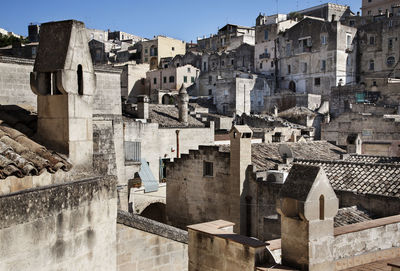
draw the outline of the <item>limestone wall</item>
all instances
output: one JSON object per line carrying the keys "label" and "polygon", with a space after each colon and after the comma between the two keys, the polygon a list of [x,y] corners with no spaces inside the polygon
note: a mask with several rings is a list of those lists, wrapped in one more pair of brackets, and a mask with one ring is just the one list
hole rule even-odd
{"label": "limestone wall", "polygon": [[[167,218],[168,223],[177,227],[184,228],[188,225],[198,223],[206,222],[212,220],[221,219],[232,220],[233,216],[229,206],[231,201],[239,200],[238,197],[234,198],[231,197],[231,190],[229,168],[229,153],[221,153],[217,151],[219,147],[201,147],[199,151],[191,151],[188,155],[184,155],[179,159],[167,165],[167,202],[166,206]],[[213,176],[203,176],[203,165],[204,161],[213,163]]]}
{"label": "limestone wall", "polygon": [[357,265],[385,259],[393,258],[400,254],[400,216],[393,216],[352,225],[340,227],[335,229],[335,236],[333,250],[334,258],[336,262],[336,270],[340,270]]}
{"label": "limestone wall", "polygon": [[188,255],[187,232],[135,215],[120,211],[118,213],[117,238],[117,265],[119,271],[144,271],[169,270],[184,271],[188,270]]}
{"label": "limestone wall", "polygon": [[0,104],[26,104],[30,105],[36,109],[36,95],[31,91],[30,84],[30,73],[33,69],[33,60],[13,58],[0,56]]}
{"label": "limestone wall", "polygon": [[[142,123],[138,121],[124,122],[124,141],[141,141],[141,156],[146,159],[155,178],[159,180],[159,170],[160,158],[176,158],[177,154],[177,138],[176,131],[179,130],[179,149],[180,153],[188,153],[190,149],[197,149],[199,145],[209,145],[213,143],[214,139],[214,127],[206,128],[159,128],[157,123]],[[133,176],[126,176],[127,179],[133,178]]]}
{"label": "limestone wall", "polygon": [[116,206],[115,180],[111,178],[94,178],[86,180],[47,187],[6,195],[0,197],[0,270],[72,270],[116,270],[116,248],[115,250],[117,205]]}

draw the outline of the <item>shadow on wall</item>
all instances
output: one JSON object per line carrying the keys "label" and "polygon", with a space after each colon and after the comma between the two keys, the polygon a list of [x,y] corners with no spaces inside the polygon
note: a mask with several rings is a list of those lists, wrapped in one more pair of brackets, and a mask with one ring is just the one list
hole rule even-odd
{"label": "shadow on wall", "polygon": [[157,221],[161,223],[166,223],[166,205],[163,203],[152,203],[144,209],[142,213],[140,215],[146,218]]}

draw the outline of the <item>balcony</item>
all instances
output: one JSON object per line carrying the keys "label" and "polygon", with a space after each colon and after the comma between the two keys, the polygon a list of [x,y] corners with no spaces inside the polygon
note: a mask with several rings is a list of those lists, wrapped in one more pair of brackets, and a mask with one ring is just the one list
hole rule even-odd
{"label": "balcony", "polygon": [[295,54],[308,53],[312,52],[311,51],[311,47],[299,47],[295,49]]}
{"label": "balcony", "polygon": [[259,59],[269,59],[270,58],[270,54],[268,53],[264,53],[259,55]]}

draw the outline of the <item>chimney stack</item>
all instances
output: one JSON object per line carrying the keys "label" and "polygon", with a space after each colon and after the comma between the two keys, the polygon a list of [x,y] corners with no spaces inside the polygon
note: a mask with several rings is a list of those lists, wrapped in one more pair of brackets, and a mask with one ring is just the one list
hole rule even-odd
{"label": "chimney stack", "polygon": [[144,95],[141,95],[137,96],[137,118],[142,119],[149,119],[149,100],[148,96]]}
{"label": "chimney stack", "polygon": [[179,91],[178,98],[179,117],[179,121],[186,126],[188,126],[188,108],[189,96],[187,93],[186,89],[183,84],[182,85]]}
{"label": "chimney stack", "polygon": [[234,125],[230,132],[230,178],[231,184],[229,185],[231,193],[230,212],[230,220],[235,223],[234,232],[245,236],[249,229],[246,229],[246,205],[247,203],[243,194],[247,168],[251,165],[251,146],[252,130],[246,125]]}
{"label": "chimney stack", "polygon": [[93,131],[92,118],[93,96],[96,86],[96,79],[89,49],[85,26],[83,22],[69,20],[64,21],[45,23],[40,26],[40,41],[38,51],[33,70],[30,77],[31,89],[37,95],[38,119],[38,128],[37,135],[39,140],[49,147],[61,153],[67,154],[75,167],[91,168],[93,156]]}

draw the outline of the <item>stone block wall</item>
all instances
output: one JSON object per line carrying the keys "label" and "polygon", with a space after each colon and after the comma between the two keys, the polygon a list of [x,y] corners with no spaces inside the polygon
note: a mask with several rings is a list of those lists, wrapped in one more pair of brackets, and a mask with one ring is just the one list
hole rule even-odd
{"label": "stone block wall", "polygon": [[37,103],[36,95],[31,91],[30,84],[30,73],[33,69],[33,60],[15,58],[0,56],[0,104],[4,105],[11,104],[27,104],[35,108]]}
{"label": "stone block wall", "polygon": [[400,256],[400,216],[396,216],[388,217],[351,225],[335,228],[335,236],[333,250],[334,258],[336,262],[336,270],[342,270],[350,267],[373,262],[379,260],[394,258]]}
{"label": "stone block wall", "polygon": [[117,265],[119,271],[154,271],[159,270],[184,271],[188,270],[188,256],[187,231],[180,230],[167,225],[156,222],[137,215],[132,215],[126,212],[118,211],[117,238]]}
{"label": "stone block wall", "polygon": [[116,251],[115,247],[116,235],[116,225],[117,207],[115,183],[115,178],[94,178],[90,179],[28,190],[6,195],[0,197],[0,270],[88,270],[116,270]]}

